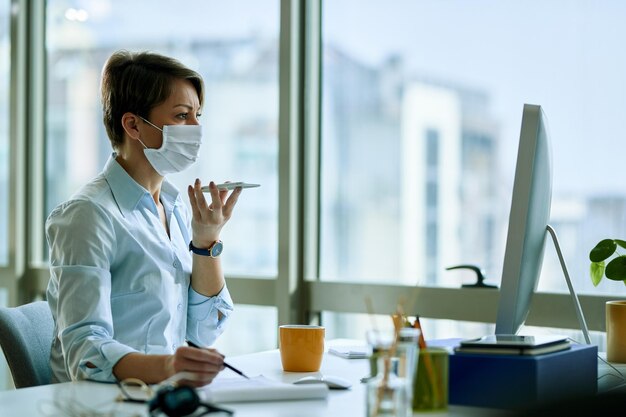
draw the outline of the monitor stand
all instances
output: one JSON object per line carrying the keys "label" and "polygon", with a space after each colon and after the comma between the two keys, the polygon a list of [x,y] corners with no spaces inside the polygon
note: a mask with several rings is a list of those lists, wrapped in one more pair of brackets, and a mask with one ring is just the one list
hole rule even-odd
{"label": "monitor stand", "polygon": [[555,247],[568,288],[573,301],[576,312],[581,329],[587,344],[591,344],[588,328],[581,308],[578,297],[573,287],[566,265],[564,258],[562,254],[555,230],[548,224],[546,228],[552,238]]}

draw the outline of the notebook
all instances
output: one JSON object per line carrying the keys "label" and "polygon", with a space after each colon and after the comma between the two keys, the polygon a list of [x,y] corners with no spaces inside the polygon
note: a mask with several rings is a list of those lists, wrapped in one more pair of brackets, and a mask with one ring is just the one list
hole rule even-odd
{"label": "notebook", "polygon": [[537,355],[565,350],[570,348],[570,344],[566,336],[547,335],[531,336],[509,335],[490,335],[477,339],[467,340],[461,341],[460,346],[456,347],[454,352],[465,353],[490,354],[527,355]]}
{"label": "notebook", "polygon": [[327,397],[329,389],[326,384],[321,384],[297,385],[275,381],[261,375],[247,379],[239,377],[235,378],[226,377],[222,378],[216,378],[211,384],[197,389],[201,400],[220,403],[295,400],[323,399]]}

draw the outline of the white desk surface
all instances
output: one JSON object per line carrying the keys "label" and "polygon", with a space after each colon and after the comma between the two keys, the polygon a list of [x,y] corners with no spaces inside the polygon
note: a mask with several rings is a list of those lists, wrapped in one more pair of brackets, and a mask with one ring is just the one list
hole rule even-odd
{"label": "white desk surface", "polygon": [[598,393],[621,392],[626,392],[626,364],[614,363],[609,364],[606,360],[606,352],[599,352],[598,371]]}
{"label": "white desk surface", "polygon": [[[322,400],[261,402],[249,403],[234,403],[222,404],[227,408],[234,410],[236,417],[322,417],[365,417],[365,384],[360,383],[360,378],[368,374],[369,366],[367,359],[345,359],[325,353],[321,370],[323,374],[340,376],[351,381],[354,385],[348,390],[331,390],[327,399]],[[119,391],[116,385],[85,381],[57,384],[0,392],[0,416],[27,416],[32,417],[58,415],[68,415],[50,406],[55,400],[67,405],[76,401],[84,407],[92,407],[100,413],[112,411],[111,416],[148,416],[147,405],[115,402]],[[251,376],[262,374],[269,378],[287,382],[291,382],[305,375],[310,375],[314,373],[288,373],[282,371],[278,349],[269,351],[227,358],[228,362]],[[450,406],[447,412],[423,414],[434,417],[439,416],[501,416],[503,411],[470,407]],[[230,377],[237,375],[226,369],[221,375]]]}

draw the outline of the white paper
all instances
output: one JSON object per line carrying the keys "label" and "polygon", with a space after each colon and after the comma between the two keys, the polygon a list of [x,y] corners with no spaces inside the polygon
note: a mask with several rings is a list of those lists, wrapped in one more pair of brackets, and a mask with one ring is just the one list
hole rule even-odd
{"label": "white paper", "polygon": [[261,375],[247,379],[239,377],[235,378],[217,378],[210,384],[204,387],[198,389],[200,397],[205,401],[221,403],[236,402],[247,402],[270,401],[291,400],[322,399],[327,397],[329,389],[326,384],[321,383],[319,384],[297,385],[275,381]]}
{"label": "white paper", "polygon": [[329,347],[328,353],[344,358],[349,359],[362,359],[366,358],[370,356],[371,350],[368,346],[343,346],[338,346]]}

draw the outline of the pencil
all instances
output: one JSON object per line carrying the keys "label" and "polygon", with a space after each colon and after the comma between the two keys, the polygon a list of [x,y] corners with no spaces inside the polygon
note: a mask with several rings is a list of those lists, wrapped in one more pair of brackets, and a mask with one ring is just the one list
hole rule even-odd
{"label": "pencil", "polygon": [[[413,327],[420,330],[418,342],[420,350],[424,350],[423,358],[428,380],[431,386],[433,392],[432,393],[436,403],[440,403],[441,399],[440,394],[442,391],[443,387],[440,386],[441,382],[437,376],[429,353],[426,351],[427,347],[418,314],[413,324]],[[417,378],[417,373],[415,377]]]}
{"label": "pencil", "polygon": [[[247,375],[233,366],[225,362],[224,361],[224,366],[229,369],[243,377],[247,379],[250,379]],[[189,340],[187,340],[187,342],[189,346],[194,348],[203,349],[203,348],[197,345]]]}

